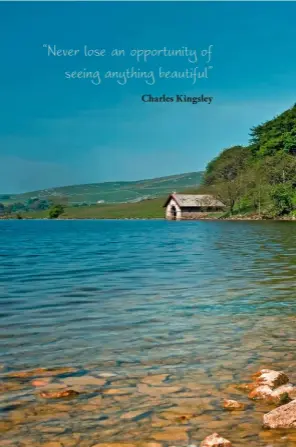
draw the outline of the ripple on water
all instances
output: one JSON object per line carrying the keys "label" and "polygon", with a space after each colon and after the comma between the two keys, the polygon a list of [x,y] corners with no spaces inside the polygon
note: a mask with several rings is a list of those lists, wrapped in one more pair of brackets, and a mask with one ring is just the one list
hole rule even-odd
{"label": "ripple on water", "polygon": [[[294,223],[258,222],[182,222],[175,224],[163,221],[20,221],[0,221],[0,331],[1,394],[1,429],[6,445],[62,447],[87,447],[104,442],[142,447],[149,442],[160,446],[196,444],[214,431],[220,432],[237,447],[290,447],[295,445],[296,433],[262,430],[262,415],[270,409],[265,404],[252,402],[233,385],[248,381],[251,374],[262,367],[286,370],[292,382],[296,383],[295,290],[296,227]],[[69,373],[53,375],[47,383],[41,370],[33,377],[14,377],[10,374],[22,370],[65,366],[74,368]],[[41,399],[40,390],[57,390],[75,386],[80,394],[69,400]],[[223,399],[237,399],[247,406],[240,412],[225,412],[220,404]]]}

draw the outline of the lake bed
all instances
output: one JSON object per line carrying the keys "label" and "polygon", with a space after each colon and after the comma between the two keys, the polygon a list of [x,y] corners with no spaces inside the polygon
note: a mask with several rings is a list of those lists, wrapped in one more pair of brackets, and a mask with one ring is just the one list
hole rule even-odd
{"label": "lake bed", "polygon": [[[262,368],[284,370],[296,385],[296,224],[292,222],[240,222],[222,221],[172,222],[156,221],[0,221],[1,366],[1,406],[3,445],[62,447],[89,447],[102,443],[143,446],[153,443],[163,447],[196,444],[215,431],[230,439],[234,446],[263,447],[291,447],[296,445],[296,430],[266,430],[262,428],[262,416],[272,408],[269,404],[251,401],[236,385],[250,381],[251,375]],[[78,391],[79,395],[66,399],[44,399],[39,395],[45,390],[61,390],[66,387]],[[221,406],[222,399],[235,399],[246,404],[245,411],[227,412]]]}

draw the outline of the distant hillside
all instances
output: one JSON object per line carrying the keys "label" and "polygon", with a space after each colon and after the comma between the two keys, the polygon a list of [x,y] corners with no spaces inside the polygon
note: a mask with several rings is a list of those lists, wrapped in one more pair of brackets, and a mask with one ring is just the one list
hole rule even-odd
{"label": "distant hillside", "polygon": [[82,204],[94,204],[99,202],[108,204],[138,202],[147,199],[160,197],[172,192],[194,187],[198,186],[201,182],[202,176],[202,172],[194,172],[190,173],[182,174],[158,178],[127,182],[128,181],[110,182],[65,186],[30,192],[22,194],[0,195],[0,202],[5,204],[15,202],[23,203],[33,198],[53,200],[51,199],[64,199],[69,205]]}

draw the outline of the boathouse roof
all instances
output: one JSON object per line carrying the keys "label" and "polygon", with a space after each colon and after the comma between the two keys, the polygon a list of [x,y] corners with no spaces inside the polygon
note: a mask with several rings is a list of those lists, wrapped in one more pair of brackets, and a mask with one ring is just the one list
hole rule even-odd
{"label": "boathouse roof", "polygon": [[171,199],[174,199],[180,208],[185,207],[206,207],[221,208],[226,206],[222,202],[211,195],[206,195],[184,194],[180,194],[174,193],[170,194],[163,206],[166,207]]}

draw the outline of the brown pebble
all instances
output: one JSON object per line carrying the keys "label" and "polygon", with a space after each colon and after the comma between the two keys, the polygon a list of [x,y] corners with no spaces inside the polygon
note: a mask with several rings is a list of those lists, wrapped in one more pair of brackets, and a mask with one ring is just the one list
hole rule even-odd
{"label": "brown pebble", "polygon": [[160,385],[167,379],[169,375],[167,374],[161,374],[157,375],[151,375],[144,377],[141,381],[144,383],[148,385],[153,385],[155,386]]}
{"label": "brown pebble", "polygon": [[245,408],[245,404],[242,403],[234,400],[229,400],[225,399],[223,402],[223,408],[227,410],[233,411],[240,410],[244,410]]}
{"label": "brown pebble", "polygon": [[155,433],[151,436],[157,441],[177,442],[179,443],[188,441],[188,437],[187,432],[186,430],[179,427],[175,427],[171,426],[172,427],[164,427],[164,429],[160,432]]}
{"label": "brown pebble", "polygon": [[67,390],[52,392],[42,392],[40,393],[40,397],[47,399],[56,399],[60,398],[73,397],[79,395],[79,394],[77,391],[73,390],[69,389],[71,390]]}
{"label": "brown pebble", "polygon": [[42,387],[48,385],[50,383],[50,379],[36,379],[31,382],[34,387]]}
{"label": "brown pebble", "polygon": [[111,442],[109,443],[101,443],[93,445],[92,447],[136,447],[136,445],[135,444],[127,443],[121,443],[114,442],[116,443]]}
{"label": "brown pebble", "polygon": [[246,383],[244,384],[238,384],[234,385],[236,389],[237,389],[244,392],[248,392],[252,391],[255,387],[255,385],[250,383]]}
{"label": "brown pebble", "polygon": [[63,446],[60,442],[54,441],[49,441],[51,442],[47,442],[43,444],[42,443],[42,447],[63,447]]}
{"label": "brown pebble", "polygon": [[8,374],[7,377],[18,378],[28,378],[36,376],[40,376],[47,377],[54,376],[67,373],[71,373],[75,372],[75,369],[71,367],[56,367],[54,368],[38,368],[31,370],[20,371]]}

